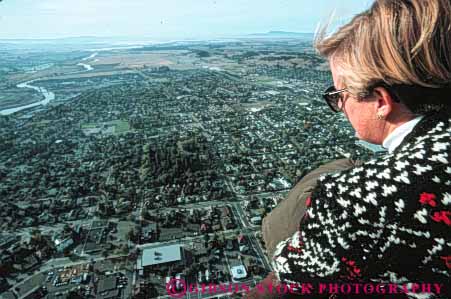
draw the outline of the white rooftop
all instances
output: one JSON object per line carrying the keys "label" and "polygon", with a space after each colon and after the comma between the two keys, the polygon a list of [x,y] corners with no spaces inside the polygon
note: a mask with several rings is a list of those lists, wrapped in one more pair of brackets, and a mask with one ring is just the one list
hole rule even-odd
{"label": "white rooftop", "polygon": [[166,263],[170,262],[181,261],[181,245],[176,244],[174,245],[165,246],[143,249],[141,263],[141,267]]}
{"label": "white rooftop", "polygon": [[244,266],[245,265],[239,265],[231,268],[232,278],[235,281],[241,280],[247,277],[247,272]]}

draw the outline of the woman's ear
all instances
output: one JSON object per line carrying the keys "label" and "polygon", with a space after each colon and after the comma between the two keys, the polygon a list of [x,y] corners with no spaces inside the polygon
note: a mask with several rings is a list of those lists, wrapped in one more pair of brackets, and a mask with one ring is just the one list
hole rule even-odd
{"label": "woman's ear", "polygon": [[376,87],[373,91],[373,97],[375,97],[376,103],[376,110],[377,115],[381,115],[385,119],[389,116],[394,109],[394,105],[396,105],[396,101],[395,100],[387,89],[383,87]]}

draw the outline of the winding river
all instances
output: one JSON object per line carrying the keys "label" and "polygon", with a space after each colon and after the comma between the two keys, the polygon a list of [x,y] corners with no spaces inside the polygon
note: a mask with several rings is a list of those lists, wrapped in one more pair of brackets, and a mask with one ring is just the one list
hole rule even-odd
{"label": "winding river", "polygon": [[79,63],[76,65],[84,67],[86,71],[90,71],[94,69],[91,65],[83,63]]}
{"label": "winding river", "polygon": [[[22,110],[42,105],[45,106],[51,101],[55,99],[55,94],[42,87],[31,85],[31,83],[42,79],[36,79],[18,84],[16,88],[29,88],[37,91],[41,93],[45,98],[41,101],[26,105],[8,109],[0,110],[0,115],[9,115]],[[76,65],[85,67],[85,71],[90,71],[94,69],[91,65],[81,62]],[[91,55],[82,59],[82,61],[86,61],[95,57],[99,53],[95,53]]]}
{"label": "winding river", "polygon": [[9,115],[24,109],[30,108],[41,105],[46,105],[51,101],[55,99],[55,95],[54,93],[47,90],[45,88],[31,85],[30,84],[39,79],[35,79],[37,80],[34,80],[18,84],[17,87],[20,88],[30,88],[35,90],[41,93],[44,97],[45,98],[41,101],[26,105],[13,108],[5,109],[0,111],[1,116],[2,115]]}

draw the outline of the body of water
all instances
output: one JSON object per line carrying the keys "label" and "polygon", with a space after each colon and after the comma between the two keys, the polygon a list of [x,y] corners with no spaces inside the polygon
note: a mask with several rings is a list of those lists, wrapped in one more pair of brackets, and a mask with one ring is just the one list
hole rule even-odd
{"label": "body of water", "polygon": [[[21,110],[30,108],[35,107],[41,105],[47,105],[51,101],[55,99],[55,94],[45,89],[45,88],[32,85],[30,84],[40,79],[36,79],[27,82],[21,83],[16,86],[19,88],[30,88],[35,90],[39,92],[44,96],[44,100],[30,104],[13,108],[5,109],[0,111],[0,115],[7,115],[12,114]],[[90,71],[94,69],[91,65],[81,62],[76,65],[84,67],[86,71]],[[82,61],[86,61],[94,58],[99,54],[96,52],[87,57],[83,58]]]}
{"label": "body of water", "polygon": [[90,71],[94,69],[91,65],[83,63],[79,63],[76,65],[84,67],[86,71]]}
{"label": "body of water", "polygon": [[8,109],[0,110],[0,114],[3,115],[9,115],[24,109],[30,108],[41,105],[46,105],[51,101],[55,99],[55,95],[54,93],[47,90],[45,88],[32,85],[30,84],[38,80],[33,80],[27,82],[21,83],[16,86],[19,88],[30,88],[35,90],[41,93],[44,97],[45,98],[41,101],[26,105]]}
{"label": "body of water", "polygon": [[96,53],[94,53],[89,56],[82,59],[82,61],[84,61],[94,58],[98,55],[97,51]]}
{"label": "body of water", "polygon": [[94,69],[92,66],[86,63],[84,63],[85,61],[90,60],[94,58],[99,54],[96,52],[87,57],[82,58],[81,62],[76,65],[84,67],[86,71],[90,71]]}

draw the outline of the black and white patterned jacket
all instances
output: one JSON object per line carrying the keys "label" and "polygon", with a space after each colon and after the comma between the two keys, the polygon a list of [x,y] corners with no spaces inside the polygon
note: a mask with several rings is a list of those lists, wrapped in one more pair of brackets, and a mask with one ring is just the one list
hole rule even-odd
{"label": "black and white patterned jacket", "polygon": [[[278,245],[273,258],[274,271],[281,282],[290,283],[327,281],[332,282],[370,282],[395,283],[401,286],[408,282],[419,283],[435,283],[450,284],[451,268],[451,118],[449,109],[423,117],[414,129],[392,153],[349,170],[323,176],[308,201],[309,208],[300,223],[300,230],[291,237]],[[442,288],[440,296],[432,294],[408,294],[421,298],[451,298],[451,294],[444,295]]]}

